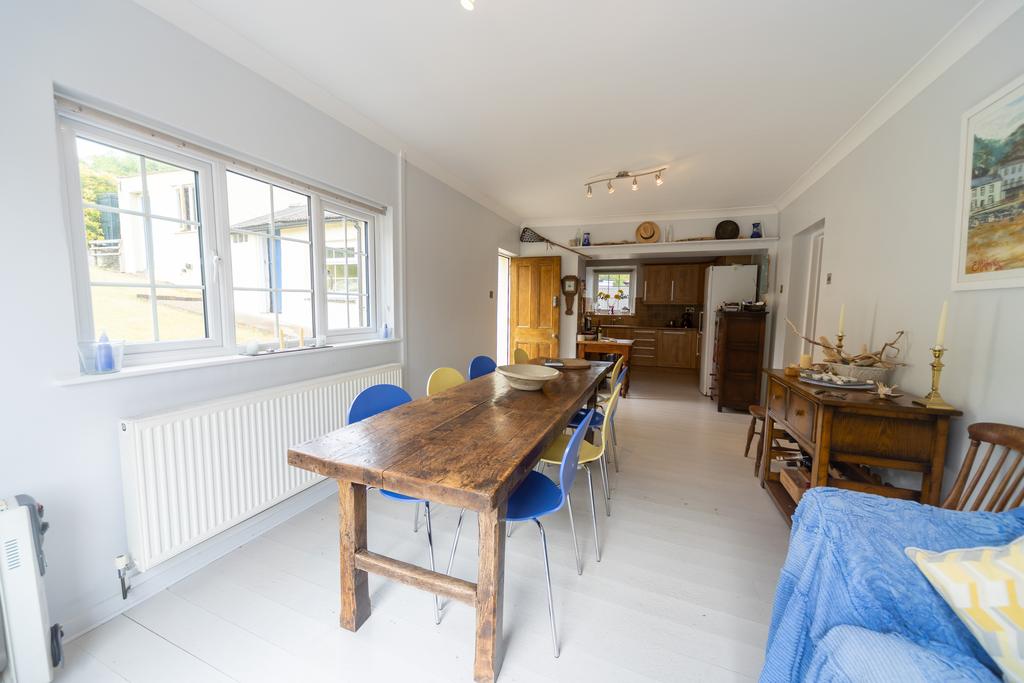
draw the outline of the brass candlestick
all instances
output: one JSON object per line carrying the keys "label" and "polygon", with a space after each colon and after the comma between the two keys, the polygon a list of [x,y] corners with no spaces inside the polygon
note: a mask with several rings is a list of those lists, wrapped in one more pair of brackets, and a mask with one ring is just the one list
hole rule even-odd
{"label": "brass candlestick", "polygon": [[836,348],[839,353],[840,357],[842,356],[843,342],[845,334],[841,333],[837,333],[837,337]]}
{"label": "brass candlestick", "polygon": [[955,409],[944,400],[939,391],[941,372],[944,366],[941,360],[946,348],[939,345],[930,348],[934,359],[931,364],[932,370],[932,374],[931,391],[922,399],[914,399],[912,403],[929,408],[953,410]]}

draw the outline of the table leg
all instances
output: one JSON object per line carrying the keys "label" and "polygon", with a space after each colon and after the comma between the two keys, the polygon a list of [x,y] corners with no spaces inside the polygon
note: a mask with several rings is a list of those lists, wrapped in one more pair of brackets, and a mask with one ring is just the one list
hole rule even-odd
{"label": "table leg", "polygon": [[491,683],[497,679],[503,654],[502,637],[502,620],[505,540],[505,517],[506,503],[497,507],[479,514],[479,562],[476,598],[476,637],[474,671],[474,680],[478,683]]}
{"label": "table leg", "polygon": [[367,548],[367,524],[366,485],[339,480],[340,589],[341,595],[340,625],[347,630],[356,631],[369,616],[371,611],[368,587],[368,572],[356,568],[355,557],[357,552]]}

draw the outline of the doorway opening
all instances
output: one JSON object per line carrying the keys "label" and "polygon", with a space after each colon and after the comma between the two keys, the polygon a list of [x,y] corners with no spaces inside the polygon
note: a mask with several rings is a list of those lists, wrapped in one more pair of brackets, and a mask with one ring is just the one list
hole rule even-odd
{"label": "doorway opening", "polygon": [[498,272],[496,298],[497,319],[496,352],[495,358],[498,365],[509,365],[509,354],[510,342],[509,331],[510,311],[509,280],[511,260],[511,256],[499,250],[498,259]]}
{"label": "doorway opening", "polygon": [[[803,336],[810,339],[817,339],[818,310],[822,284],[824,277],[822,270],[824,241],[825,237],[825,221],[822,219],[794,236],[793,243],[793,258],[790,276],[790,300],[793,308],[792,318],[799,328]],[[801,354],[814,354],[814,348],[811,344],[788,333],[784,354],[786,363],[798,362]]]}

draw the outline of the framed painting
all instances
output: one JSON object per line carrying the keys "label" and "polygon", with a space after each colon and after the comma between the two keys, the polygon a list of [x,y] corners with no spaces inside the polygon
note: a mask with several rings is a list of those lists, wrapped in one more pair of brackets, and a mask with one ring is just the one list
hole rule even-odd
{"label": "framed painting", "polygon": [[961,162],[953,282],[953,289],[972,289],[1024,287],[1024,75],[972,108],[963,116]]}

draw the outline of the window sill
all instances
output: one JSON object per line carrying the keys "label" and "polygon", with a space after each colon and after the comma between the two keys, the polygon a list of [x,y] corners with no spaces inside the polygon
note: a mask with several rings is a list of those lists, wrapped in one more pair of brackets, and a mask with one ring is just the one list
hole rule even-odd
{"label": "window sill", "polygon": [[255,356],[236,354],[143,365],[124,367],[120,372],[107,374],[93,375],[85,374],[55,379],[55,385],[60,386],[70,386],[112,381],[199,368],[244,363],[262,362],[266,360],[287,357],[292,358],[309,354],[318,354],[336,350],[397,343],[401,342],[400,338],[387,338],[335,343],[320,347],[286,353]]}

